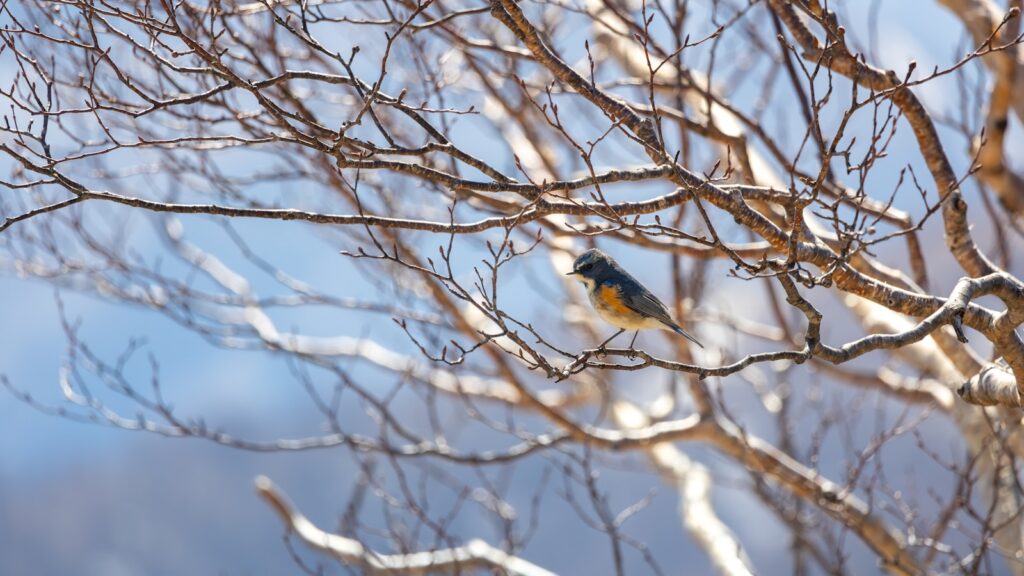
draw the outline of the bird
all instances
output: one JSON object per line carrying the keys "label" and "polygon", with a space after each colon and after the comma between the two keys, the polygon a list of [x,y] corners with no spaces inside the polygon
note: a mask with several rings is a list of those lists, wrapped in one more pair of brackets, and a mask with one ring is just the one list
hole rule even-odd
{"label": "bird", "polygon": [[667,308],[657,297],[624,269],[610,256],[595,248],[586,251],[575,260],[572,271],[565,274],[576,277],[586,286],[591,303],[602,319],[620,330],[605,343],[627,330],[636,330],[630,346],[631,350],[640,329],[661,329],[670,330],[686,338],[703,349],[703,345],[695,338],[682,329],[672,317]]}

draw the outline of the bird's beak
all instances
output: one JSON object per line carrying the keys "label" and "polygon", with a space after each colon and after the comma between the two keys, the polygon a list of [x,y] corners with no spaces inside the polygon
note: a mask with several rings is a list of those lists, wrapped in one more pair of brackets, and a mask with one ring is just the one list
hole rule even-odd
{"label": "bird's beak", "polygon": [[565,274],[568,276],[572,276],[577,274],[578,273],[574,270],[567,273]]}

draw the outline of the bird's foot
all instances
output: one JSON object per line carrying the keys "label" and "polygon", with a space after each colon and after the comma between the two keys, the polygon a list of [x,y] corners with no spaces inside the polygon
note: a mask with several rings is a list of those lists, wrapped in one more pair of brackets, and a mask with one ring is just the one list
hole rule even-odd
{"label": "bird's foot", "polygon": [[599,345],[595,350],[595,356],[602,358],[607,355],[607,345],[618,336],[624,332],[624,329],[621,329],[614,334]]}
{"label": "bird's foot", "polygon": [[639,331],[637,329],[634,334],[629,346],[629,351],[626,356],[630,359],[634,359],[638,356],[637,351],[634,347]]}

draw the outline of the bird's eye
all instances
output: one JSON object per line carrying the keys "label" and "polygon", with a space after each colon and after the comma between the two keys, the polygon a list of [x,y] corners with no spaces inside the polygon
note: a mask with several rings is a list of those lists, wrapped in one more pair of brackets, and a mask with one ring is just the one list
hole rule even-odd
{"label": "bird's eye", "polygon": [[578,269],[579,272],[584,272],[592,268],[593,267],[593,263],[588,263],[581,265]]}

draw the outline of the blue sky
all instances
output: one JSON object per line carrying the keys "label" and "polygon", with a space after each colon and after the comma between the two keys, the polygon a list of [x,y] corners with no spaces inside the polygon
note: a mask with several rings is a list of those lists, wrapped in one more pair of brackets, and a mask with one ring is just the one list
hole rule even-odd
{"label": "blue sky", "polygon": [[[245,453],[190,439],[172,439],[69,421],[37,412],[4,392],[0,398],[0,572],[7,574],[277,574],[297,571],[281,541],[282,527],[251,489],[256,474],[270,475],[315,522],[330,528],[344,510],[358,467],[345,448],[292,454]],[[98,297],[60,291],[69,318],[81,320],[81,336],[100,356],[113,357],[134,337],[143,337],[159,362],[161,378],[173,404],[238,433],[260,438],[318,433],[320,419],[285,364],[269,352],[224,351],[210,346],[199,337],[150,309],[120,306]],[[58,375],[68,346],[57,313],[55,288],[37,280],[19,278],[7,264],[6,244],[0,239],[0,371],[18,388],[49,404],[60,402]],[[354,269],[358,265],[339,256],[337,236],[316,239],[305,223],[239,222],[237,229],[263,257],[280,265],[285,271],[338,297],[386,299]],[[676,497],[637,458],[615,457],[602,473],[620,508],[656,489],[651,506],[628,524],[631,536],[648,544],[658,558],[685,559],[686,573],[707,573],[707,559],[682,531],[676,516],[659,512],[676,507]],[[950,62],[962,34],[956,20],[929,2],[927,11],[913,2],[883,1],[878,38],[883,64],[901,71],[912,57],[923,71]],[[715,453],[695,446],[691,455],[710,465],[720,477],[714,503],[764,573],[783,573],[789,565],[772,529],[776,521],[746,492],[745,477]],[[565,554],[565,550],[604,549],[603,536],[578,527],[565,502],[548,493],[529,559],[563,573],[605,573],[607,554]],[[386,315],[305,308],[299,312],[274,311],[279,328],[317,335],[365,336],[394,349],[410,351],[406,337]],[[509,308],[539,317],[562,305],[535,297],[534,274],[556,290],[547,261],[537,257],[517,265],[504,288]],[[228,264],[253,272],[219,228],[204,218],[181,217],[191,242],[212,250]],[[151,229],[160,222],[150,215],[129,214],[125,209],[94,205],[83,208],[106,216],[131,218],[133,249],[151,259],[163,249]],[[524,514],[547,461],[536,457],[522,466],[508,496]],[[609,242],[659,294],[668,291],[667,282],[657,284],[664,257],[643,255]],[[711,282],[719,291],[710,303],[736,312],[751,307],[741,296],[749,286],[721,275]],[[919,90],[934,110],[952,111],[955,77],[949,76]],[[913,440],[894,442],[887,456],[924,475],[929,465],[917,459]],[[493,136],[466,128],[455,132],[466,143],[498,158],[508,152],[492,145]],[[959,274],[949,261],[932,271],[935,291],[950,288]],[[893,145],[892,156],[920,162],[905,126]],[[495,537],[468,512],[459,518],[460,532]],[[962,161],[965,142],[943,129],[950,157]],[[844,2],[853,24],[865,21],[868,2]],[[263,165],[264,159],[238,153],[231,166],[242,171]],[[271,280],[254,273],[253,287],[263,296],[279,291]],[[852,573],[870,573],[875,564],[864,554],[854,554]],[[558,47],[569,54],[582,52],[582,40],[569,33]],[[753,401],[747,387],[724,393],[739,405]],[[847,325],[827,325],[827,339],[854,335]],[[743,105],[757,99],[757,86],[749,85],[734,98]],[[901,195],[895,204],[907,210],[920,208],[914,193]],[[924,428],[936,438],[946,437],[941,420],[931,419]],[[148,376],[143,354],[129,368],[142,381]],[[942,241],[934,221],[925,234],[929,241]],[[310,190],[291,189],[282,198],[304,198]],[[629,565],[641,573],[643,564],[634,553]],[[751,428],[770,430],[769,422],[751,421]],[[972,203],[976,223],[980,221],[981,203]],[[361,367],[354,373],[374,378],[374,371]],[[822,463],[840,473],[844,462]],[[1020,142],[1019,125],[1014,125],[1013,142]]]}

